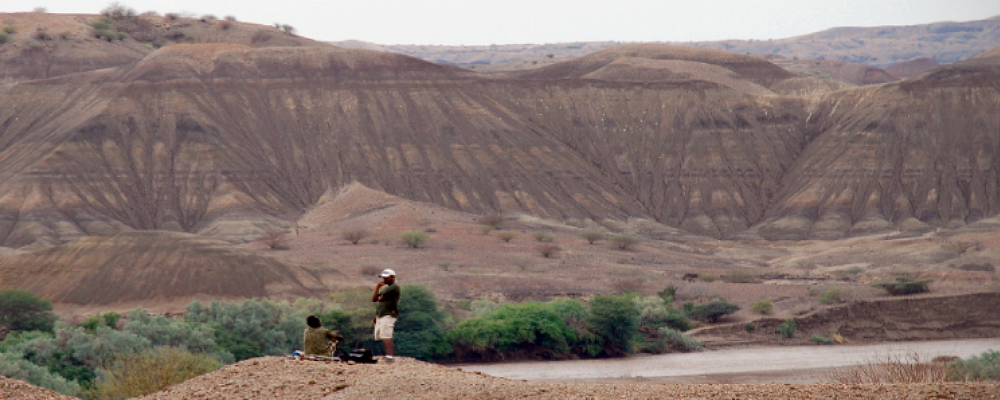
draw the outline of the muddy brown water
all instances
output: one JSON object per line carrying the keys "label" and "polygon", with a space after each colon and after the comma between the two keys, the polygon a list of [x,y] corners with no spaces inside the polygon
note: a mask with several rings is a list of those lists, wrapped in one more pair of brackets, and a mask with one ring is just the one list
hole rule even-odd
{"label": "muddy brown water", "polygon": [[875,344],[795,347],[764,347],[716,350],[693,353],[642,355],[618,359],[528,362],[484,364],[466,364],[455,366],[467,371],[476,371],[495,376],[513,379],[567,382],[609,382],[632,381],[675,383],[811,383],[824,382],[831,369],[865,364],[890,357],[917,358],[922,361],[928,361],[938,356],[952,356],[967,358],[991,350],[1000,350],[1000,338],[988,339],[914,342],[899,342]]}

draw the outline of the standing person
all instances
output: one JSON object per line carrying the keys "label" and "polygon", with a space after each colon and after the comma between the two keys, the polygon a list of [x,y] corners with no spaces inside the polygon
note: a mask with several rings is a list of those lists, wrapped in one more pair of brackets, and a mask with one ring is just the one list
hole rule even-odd
{"label": "standing person", "polygon": [[303,341],[304,354],[307,356],[313,355],[327,357],[333,357],[338,344],[344,340],[344,336],[337,330],[332,331],[321,327],[321,321],[314,315],[309,315],[306,320],[308,327],[304,330]]}
{"label": "standing person", "polygon": [[398,305],[401,292],[399,286],[395,284],[396,272],[391,269],[385,269],[379,276],[384,280],[377,284],[373,293],[372,302],[378,303],[376,314],[374,334],[376,340],[382,340],[386,350],[386,354],[385,358],[390,361],[393,360],[393,336],[394,326],[398,316]]}

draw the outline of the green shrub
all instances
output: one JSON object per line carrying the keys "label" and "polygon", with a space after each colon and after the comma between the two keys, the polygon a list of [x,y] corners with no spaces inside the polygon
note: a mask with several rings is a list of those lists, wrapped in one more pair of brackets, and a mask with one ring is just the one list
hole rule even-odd
{"label": "green shrub", "polygon": [[633,349],[632,343],[638,334],[640,311],[630,295],[622,295],[620,296],[598,296],[589,301],[590,311],[589,321],[592,331],[600,337],[602,343],[601,354],[605,356],[620,356],[632,353]]}
{"label": "green shrub", "polygon": [[86,385],[94,379],[95,369],[112,361],[117,354],[140,352],[150,348],[150,342],[146,339],[130,333],[118,331],[102,325],[92,332],[82,327],[68,327],[56,329],[55,336],[42,336],[16,344],[7,351],[11,354],[19,354],[25,359],[65,378]]}
{"label": "green shrub", "polygon": [[107,326],[113,329],[117,329],[120,321],[122,317],[121,314],[114,312],[110,312],[101,315],[104,321],[105,326]]}
{"label": "green shrub", "polygon": [[658,330],[661,335],[666,338],[671,348],[677,351],[687,352],[694,351],[702,351],[704,348],[702,344],[697,340],[688,336],[677,330],[665,327]]}
{"label": "green shrub", "polygon": [[781,335],[787,338],[794,338],[797,328],[797,322],[792,318],[786,320],[779,326],[778,331]]}
{"label": "green shrub", "polygon": [[546,232],[542,231],[536,231],[530,235],[538,242],[545,243],[549,243],[555,241],[552,235]]}
{"label": "green shrub", "polygon": [[948,365],[948,379],[962,381],[981,381],[985,380],[994,381],[1000,381],[1000,352],[993,350],[984,352],[979,356],[973,356],[968,359],[956,361]]}
{"label": "green shrub", "polygon": [[152,316],[142,309],[136,309],[129,312],[128,321],[122,330],[132,333],[149,340],[153,346],[166,346],[182,348],[195,353],[212,353],[216,347],[216,333],[211,327],[201,324],[191,324],[178,321],[173,321],[162,315]]}
{"label": "green shrub", "polygon": [[112,312],[104,314],[97,314],[87,318],[79,325],[90,331],[94,331],[99,326],[105,326],[114,329],[118,329],[118,323],[121,319],[121,315],[117,313]]}
{"label": "green shrub", "polygon": [[625,234],[619,234],[610,237],[608,241],[611,247],[616,249],[623,250],[630,250],[636,246],[640,243],[639,239],[634,236]]}
{"label": "green shrub", "polygon": [[731,303],[724,299],[720,299],[693,306],[690,317],[697,320],[715,324],[720,319],[726,315],[734,313],[740,309],[738,305]]}
{"label": "green shrub", "polygon": [[496,310],[481,317],[471,318],[458,323],[447,335],[461,359],[484,359],[489,360],[513,358],[565,358],[569,356],[571,347],[577,340],[575,332],[567,325],[563,315],[557,312],[551,305],[537,302],[526,302],[517,304],[503,304]]}
{"label": "green shrub", "polygon": [[403,232],[399,237],[399,241],[404,244],[412,248],[417,248],[424,244],[429,236],[425,232],[417,231]]}
{"label": "green shrub", "polygon": [[929,292],[929,284],[933,281],[930,279],[916,279],[906,275],[901,275],[892,280],[879,280],[871,283],[872,286],[881,288],[891,295],[895,296]]}
{"label": "green shrub", "polygon": [[52,333],[57,317],[52,311],[52,304],[47,300],[40,298],[34,294],[26,291],[14,289],[0,290],[0,339],[9,332],[38,330]]}
{"label": "green shrub", "polygon": [[0,353],[0,376],[4,376],[25,381],[33,385],[45,388],[70,396],[78,396],[80,391],[80,385],[76,382],[67,379],[27,360],[11,355]]}
{"label": "green shrub", "polygon": [[718,275],[714,274],[702,274],[698,276],[698,279],[703,282],[711,283],[716,281],[720,279]]}
{"label": "green shrub", "polygon": [[501,241],[508,242],[508,243],[512,240],[517,236],[514,232],[504,231],[506,232],[500,232],[497,236]]}
{"label": "green shrub", "polygon": [[399,311],[402,316],[396,324],[394,337],[398,339],[395,350],[397,354],[426,360],[451,354],[452,350],[444,328],[445,316],[438,308],[435,297],[427,288],[417,285],[405,285],[401,288],[401,300],[399,306]]}
{"label": "green shrub", "polygon": [[832,338],[823,336],[817,334],[813,334],[810,339],[813,342],[819,344],[831,344],[835,341]]}
{"label": "green shrub", "polygon": [[2,44],[6,43],[9,39],[9,34],[8,34],[4,32],[0,32],[0,44]]}
{"label": "green shrub", "polygon": [[40,338],[50,339],[53,337],[52,333],[39,331],[21,331],[8,334],[0,343],[0,353],[6,352],[10,349],[21,343]]}
{"label": "green shrub", "polygon": [[135,397],[159,391],[166,387],[215,370],[221,366],[219,362],[203,354],[193,354],[181,349],[166,347],[159,347],[154,350],[136,354],[120,354],[109,367],[101,369],[101,373],[94,389],[88,392],[90,399],[118,399]]}
{"label": "green shrub", "polygon": [[677,330],[684,331],[689,330],[693,327],[685,314],[681,311],[670,306],[661,300],[656,298],[635,296],[634,301],[639,311],[640,329],[654,331],[664,327],[668,327]]}
{"label": "green shrub", "polygon": [[673,302],[675,300],[677,289],[674,285],[668,285],[662,290],[657,292],[657,295],[662,299],[664,303],[668,304]]}
{"label": "green shrub", "polygon": [[15,26],[8,25],[4,27],[2,31],[7,34],[15,34],[19,31],[18,30]]}
{"label": "green shrub", "polygon": [[238,303],[213,301],[210,307],[206,308],[196,301],[189,305],[184,318],[185,322],[206,324],[214,329],[217,349],[232,353],[237,361],[263,355],[275,355],[288,354],[293,350],[301,347],[302,333],[305,328],[305,318],[310,312],[306,310],[296,310],[287,303],[268,300],[253,299]]}
{"label": "green shrub", "polygon": [[768,314],[772,312],[773,308],[773,303],[768,300],[762,300],[757,302],[752,305],[752,311],[757,314]]}
{"label": "green shrub", "polygon": [[843,303],[845,300],[844,294],[842,289],[838,288],[831,288],[825,291],[824,291],[817,296],[818,301],[822,304],[830,304]]}
{"label": "green shrub", "polygon": [[551,258],[556,256],[562,249],[557,245],[549,243],[543,243],[545,244],[540,244],[535,247],[535,250],[541,255],[546,258]]}
{"label": "green shrub", "polygon": [[603,239],[607,236],[603,232],[593,229],[585,229],[578,235],[592,245],[598,241]]}
{"label": "green shrub", "polygon": [[341,235],[344,240],[346,240],[355,245],[357,245],[360,241],[369,236],[369,232],[362,228],[354,228],[350,229],[347,229],[341,232]]}

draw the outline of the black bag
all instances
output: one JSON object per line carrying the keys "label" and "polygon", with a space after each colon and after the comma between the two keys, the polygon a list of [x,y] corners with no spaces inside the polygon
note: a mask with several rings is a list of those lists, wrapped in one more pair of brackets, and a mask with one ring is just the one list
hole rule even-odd
{"label": "black bag", "polygon": [[346,360],[349,361],[353,361],[359,363],[377,363],[377,360],[374,359],[372,351],[369,349],[362,348],[358,349],[354,349],[348,353]]}

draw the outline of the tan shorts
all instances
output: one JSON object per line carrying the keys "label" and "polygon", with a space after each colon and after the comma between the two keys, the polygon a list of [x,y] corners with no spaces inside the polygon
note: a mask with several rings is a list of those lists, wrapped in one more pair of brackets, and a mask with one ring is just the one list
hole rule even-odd
{"label": "tan shorts", "polygon": [[386,316],[382,316],[377,318],[374,331],[374,335],[376,340],[388,339],[393,339],[394,326],[396,322],[397,318],[388,315]]}

